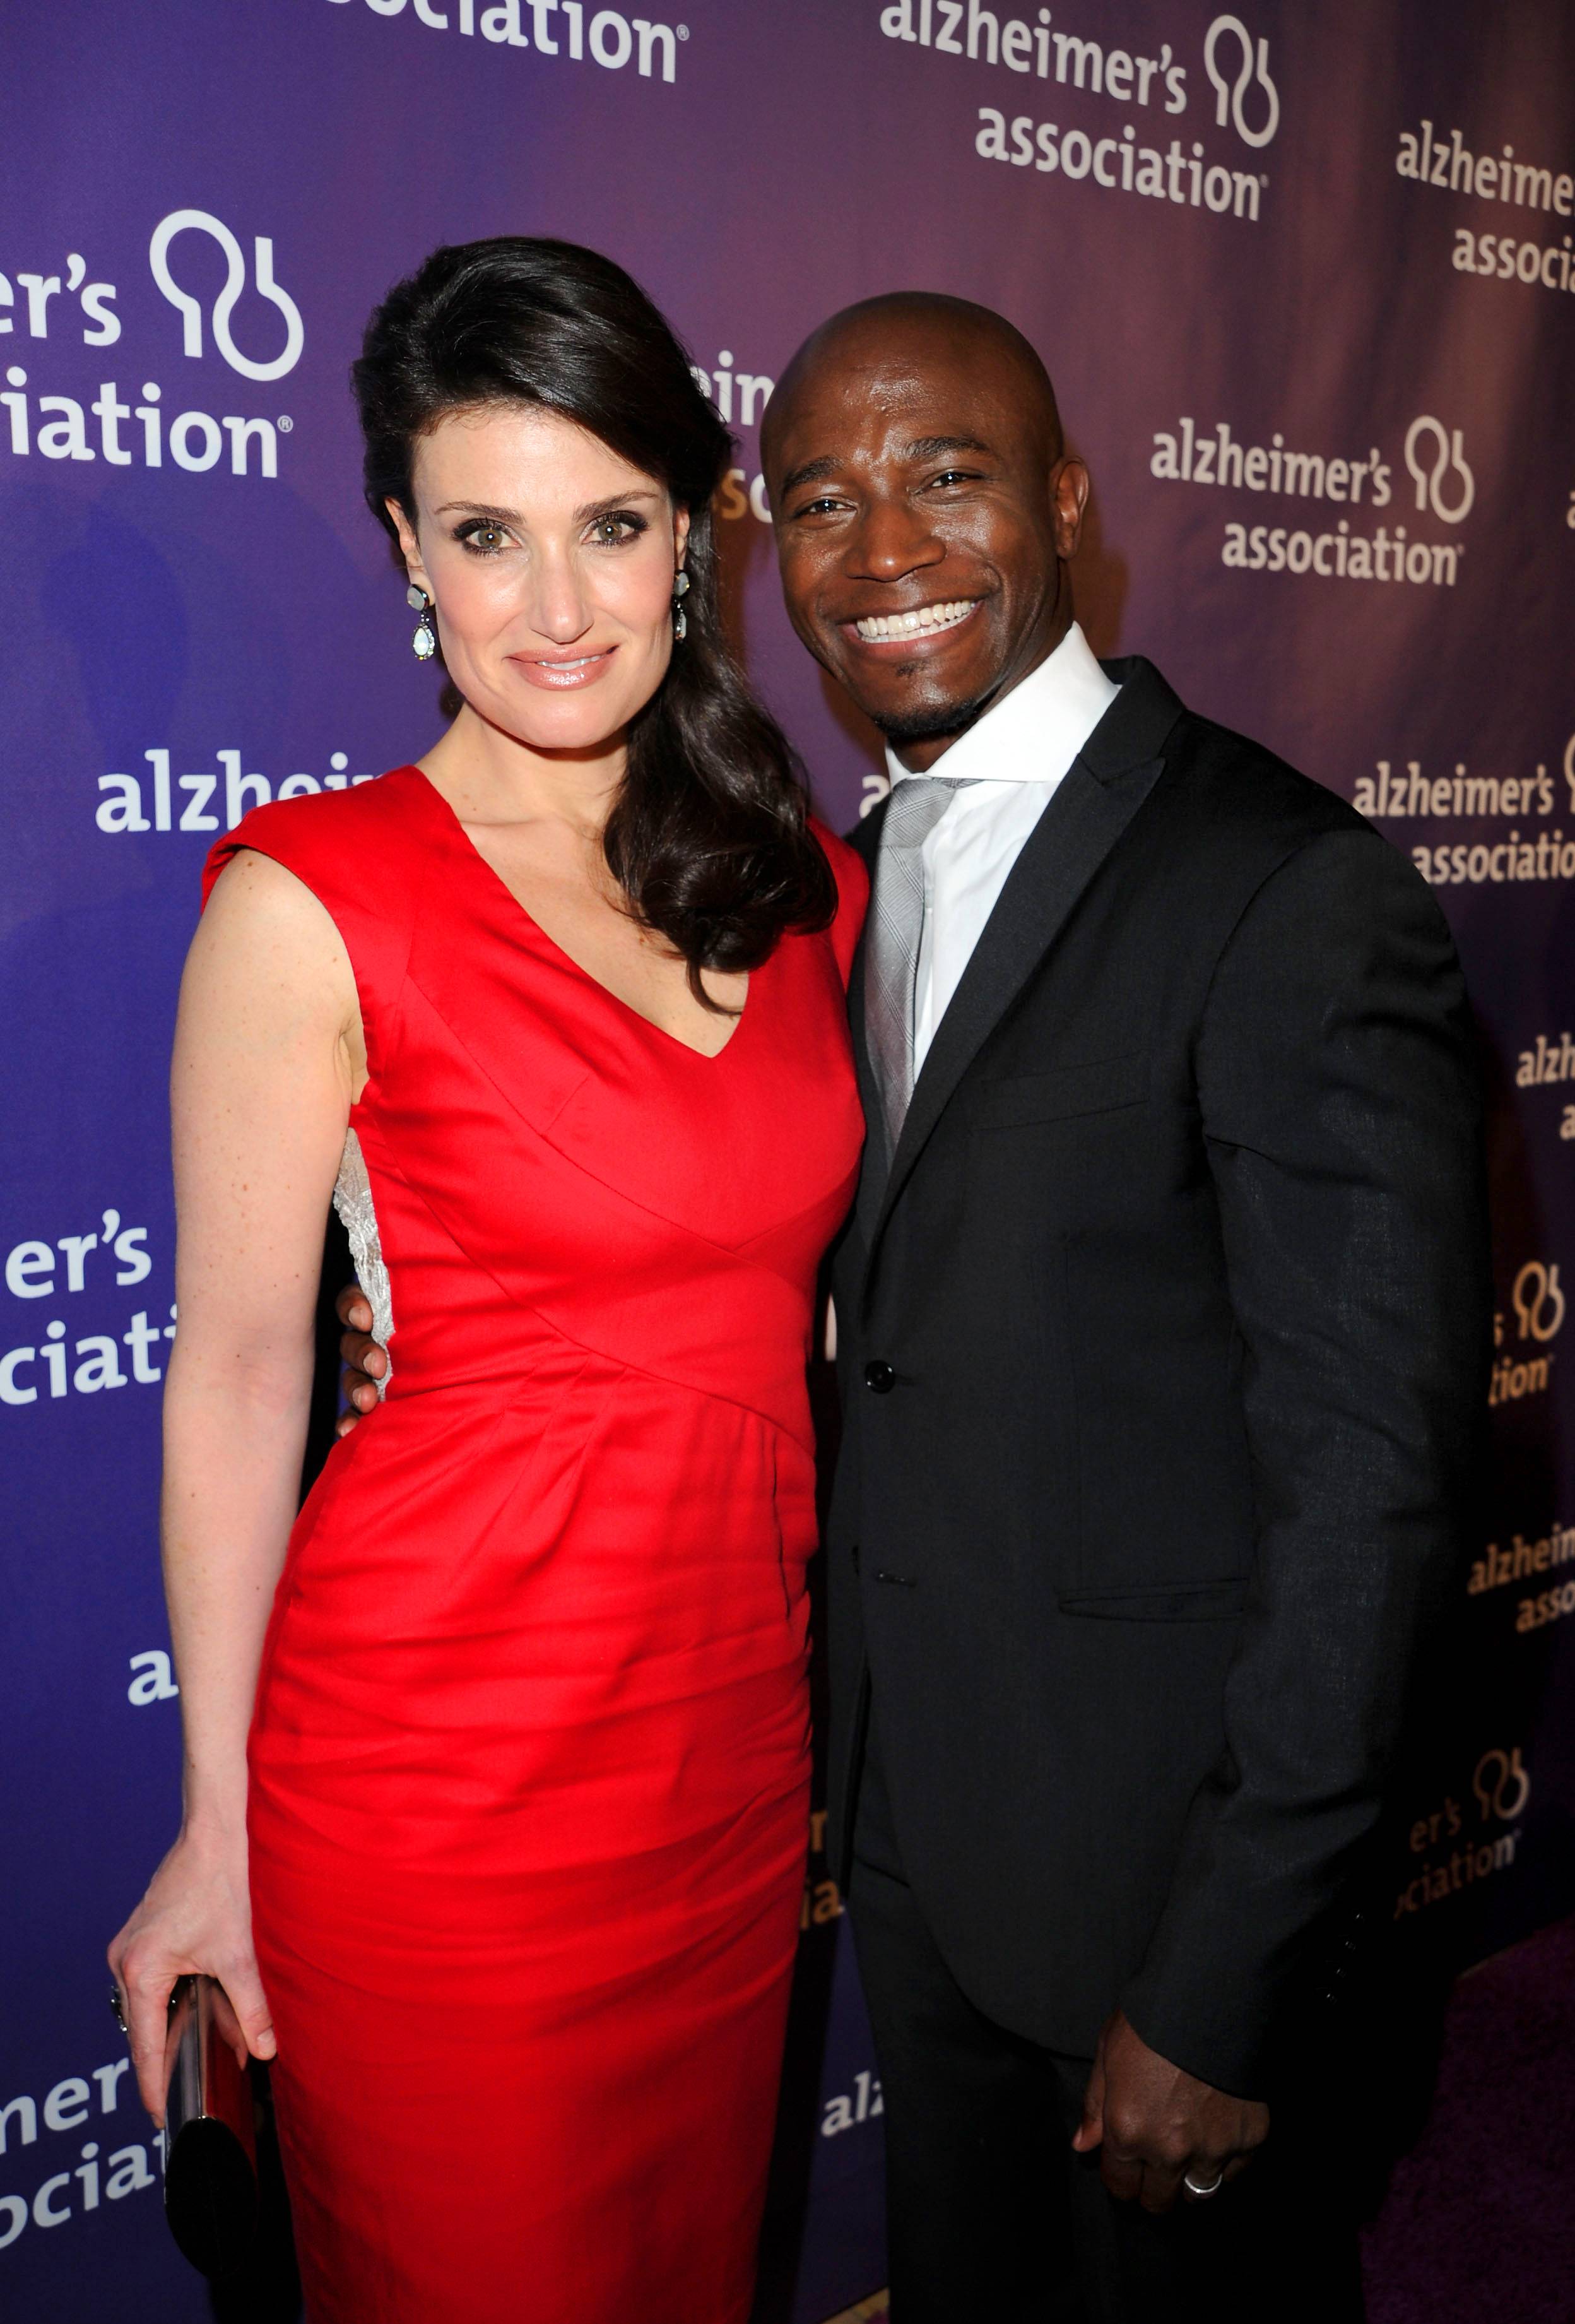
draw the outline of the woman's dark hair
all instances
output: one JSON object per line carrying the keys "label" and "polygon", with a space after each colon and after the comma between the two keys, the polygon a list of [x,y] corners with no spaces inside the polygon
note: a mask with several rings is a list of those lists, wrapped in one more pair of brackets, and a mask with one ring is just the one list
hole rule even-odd
{"label": "woman's dark hair", "polygon": [[[364,493],[369,508],[399,545],[388,499],[416,519],[411,470],[416,441],[447,414],[493,404],[535,405],[576,423],[662,484],[688,513],[686,632],[658,691],[630,724],[626,774],[604,830],[605,858],[638,918],[668,940],[688,963],[690,988],[704,1001],[699,970],[742,971],[762,964],[786,928],[824,928],[835,910],[835,882],[806,822],[806,792],[785,735],[751,694],[722,632],[713,497],[728,466],[732,440],[696,384],[684,350],[662,316],[627,272],[596,252],[556,240],[505,236],[438,250],[374,310],[352,375],[365,441]],[[449,687],[444,706],[457,711],[460,697]]]}

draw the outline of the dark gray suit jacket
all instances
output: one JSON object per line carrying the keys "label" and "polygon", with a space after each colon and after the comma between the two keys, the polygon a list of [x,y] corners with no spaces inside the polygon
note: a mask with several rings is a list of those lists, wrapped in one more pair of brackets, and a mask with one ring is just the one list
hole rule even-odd
{"label": "dark gray suit jacket", "polygon": [[[1453,1583],[1485,1397],[1490,1310],[1477,1075],[1462,982],[1447,926],[1414,868],[1343,802],[1250,742],[1187,712],[1150,664],[1107,664],[1122,688],[1023,850],[927,1055],[891,1167],[872,1138],[856,1210],[834,1260],[845,1432],[828,1529],[832,1838],[845,1876],[870,1702],[905,1867],[942,1950],[968,1995],[1002,2024],[1081,2056],[1118,2003],[1154,2049],[1219,2087],[1254,2094],[1271,2079],[1276,2027],[1312,1940],[1378,1815],[1417,1646]],[[868,1116],[876,1124],[857,966],[851,1001]],[[855,841],[873,860],[880,809]]]}

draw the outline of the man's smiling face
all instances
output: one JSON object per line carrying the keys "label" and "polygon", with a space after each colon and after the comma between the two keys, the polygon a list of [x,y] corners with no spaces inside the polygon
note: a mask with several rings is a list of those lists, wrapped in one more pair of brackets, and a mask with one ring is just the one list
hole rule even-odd
{"label": "man's smiling face", "polygon": [[1042,662],[1071,622],[1071,599],[1063,563],[1074,551],[1088,479],[1080,463],[1065,458],[1050,385],[1032,352],[1001,319],[961,301],[901,297],[871,302],[833,319],[795,358],[767,410],[763,446],[785,599],[797,634],[916,769],[931,763],[989,703]]}

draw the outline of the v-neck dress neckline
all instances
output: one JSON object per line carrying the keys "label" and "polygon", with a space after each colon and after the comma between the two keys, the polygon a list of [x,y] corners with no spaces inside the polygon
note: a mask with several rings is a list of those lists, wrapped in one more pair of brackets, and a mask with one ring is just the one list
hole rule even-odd
{"label": "v-neck dress neckline", "polygon": [[419,781],[438,813],[488,881],[501,892],[528,931],[582,980],[600,992],[612,1007],[665,1043],[703,1065],[717,1065],[732,1052],[743,1033],[746,1021],[752,1013],[760,969],[751,971],[745,998],[729,1038],[719,1051],[708,1053],[698,1049],[644,1014],[593,973],[545,928],[482,851],[448,799],[423,770],[412,762],[409,770]]}

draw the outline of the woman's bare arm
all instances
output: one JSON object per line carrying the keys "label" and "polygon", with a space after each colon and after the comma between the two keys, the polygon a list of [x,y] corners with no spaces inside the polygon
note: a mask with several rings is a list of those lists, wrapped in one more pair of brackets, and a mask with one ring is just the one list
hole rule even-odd
{"label": "woman's bare arm", "polygon": [[311,1381],[312,1326],[325,1218],[343,1146],[348,1108],[365,1075],[358,1008],[349,960],[328,913],[298,880],[267,858],[243,853],[221,875],[189,952],[181,990],[171,1084],[176,1196],[178,1333],[168,1369],[164,1408],[163,1563],[185,1736],[181,1832],[108,1955],[128,1999],[133,2055],[145,2104],[162,2114],[165,2003],[176,1977],[200,1969],[223,1983],[251,2052],[270,2056],[274,2043],[252,1947],[246,1865],[246,1744],[263,1637],[296,1507]]}

